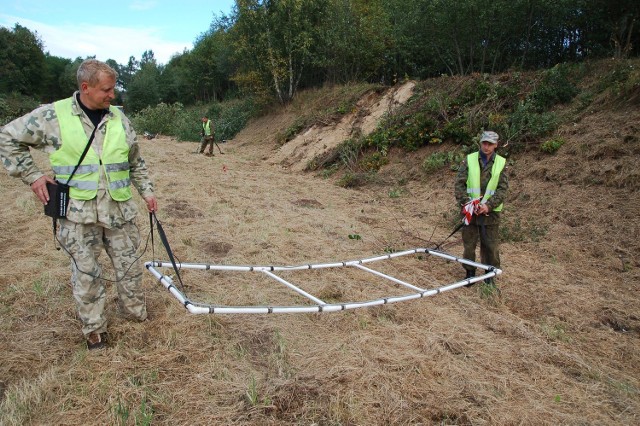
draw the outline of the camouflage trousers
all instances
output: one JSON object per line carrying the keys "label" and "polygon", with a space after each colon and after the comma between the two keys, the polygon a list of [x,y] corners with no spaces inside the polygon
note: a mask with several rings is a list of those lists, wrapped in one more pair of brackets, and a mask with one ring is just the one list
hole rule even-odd
{"label": "camouflage trousers", "polygon": [[82,332],[87,335],[93,332],[101,333],[107,331],[107,320],[105,314],[106,293],[105,280],[101,279],[102,271],[98,258],[103,248],[110,259],[116,274],[116,284],[119,308],[125,315],[141,321],[147,318],[146,304],[141,284],[142,280],[142,267],[136,255],[140,242],[139,230],[133,222],[126,222],[122,226],[110,229],[93,224],[80,224],[62,219],[60,220],[59,241],[71,257],[72,288],[78,314],[82,324]]}
{"label": "camouflage trousers", "polygon": [[209,153],[213,153],[214,145],[214,135],[209,135],[211,136],[203,136],[201,140],[200,146],[199,153],[203,153],[208,144],[209,146]]}
{"label": "camouflage trousers", "polygon": [[[464,250],[463,257],[469,260],[476,261],[476,249],[479,239],[480,243],[480,249],[481,263],[494,266],[500,269],[499,240],[500,236],[498,223],[483,226],[475,223],[475,221],[468,225],[462,227],[462,235]],[[464,268],[472,271],[476,269],[471,266],[464,265]]]}

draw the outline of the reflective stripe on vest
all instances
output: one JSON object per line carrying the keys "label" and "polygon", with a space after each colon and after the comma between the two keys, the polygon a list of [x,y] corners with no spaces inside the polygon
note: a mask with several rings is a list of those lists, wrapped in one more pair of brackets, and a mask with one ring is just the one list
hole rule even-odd
{"label": "reflective stripe on vest", "polygon": [[[479,152],[475,152],[467,156],[468,173],[467,184],[467,192],[470,197],[475,199],[481,197],[481,174],[479,162]],[[495,157],[491,172],[491,177],[485,190],[485,193],[481,201],[481,204],[485,204],[490,197],[494,195],[498,185],[500,175],[506,164],[506,159],[499,155],[495,154]],[[503,202],[500,205],[492,210],[498,212],[503,209]]]}
{"label": "reflective stripe on vest", "polygon": [[210,136],[211,134],[210,120],[206,120],[208,121],[205,123],[203,123],[203,128],[205,135],[206,136]]}
{"label": "reflective stripe on vest", "polygon": [[128,155],[129,149],[119,110],[114,107],[109,107],[113,116],[108,120],[102,150],[102,157],[98,156],[95,150],[91,146],[70,182],[67,182],[86,146],[88,140],[79,116],[74,115],[72,107],[72,97],[54,103],[57,118],[59,123],[61,144],[60,148],[49,156],[51,165],[57,180],[70,186],[70,196],[75,199],[82,200],[90,200],[96,197],[100,176],[100,164],[104,164],[104,170],[107,181],[107,188],[112,198],[117,201],[126,201],[132,197],[130,186]]}

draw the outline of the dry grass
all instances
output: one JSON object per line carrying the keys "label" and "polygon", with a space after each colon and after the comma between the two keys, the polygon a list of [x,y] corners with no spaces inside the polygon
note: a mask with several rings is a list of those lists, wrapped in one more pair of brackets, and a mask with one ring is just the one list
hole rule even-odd
{"label": "dry grass", "polygon": [[[465,288],[418,301],[330,314],[191,316],[147,273],[143,279],[152,320],[147,324],[130,323],[116,313],[113,287],[109,292],[110,348],[98,353],[86,352],[70,294],[68,259],[53,246],[49,222],[23,183],[0,173],[1,221],[0,248],[5,265],[0,272],[0,424],[414,424],[550,424],[638,424],[640,413],[639,227],[634,217],[638,209],[638,185],[620,185],[625,177],[604,175],[602,184],[584,182],[590,171],[621,164],[637,174],[638,140],[626,138],[632,158],[590,160],[593,151],[581,149],[587,135],[598,134],[603,147],[616,145],[617,137],[601,131],[604,125],[633,133],[623,122],[639,123],[637,110],[596,116],[579,123],[576,134],[564,128],[567,144],[555,157],[522,154],[511,168],[513,186],[506,218],[511,238],[503,246],[504,275],[499,281],[502,294],[483,298],[478,287]],[[353,191],[309,174],[295,173],[264,161],[278,148],[273,135],[291,125],[292,116],[285,114],[256,121],[233,141],[221,146],[225,154],[209,158],[193,154],[196,145],[161,138],[141,143],[157,185],[161,208],[159,218],[180,261],[234,264],[293,264],[355,259],[393,249],[435,245],[449,234],[453,176],[448,170],[428,181],[410,180],[397,198],[388,197],[390,187],[382,184]],[[293,301],[292,295],[262,277],[185,271],[187,291],[215,303]],[[380,282],[337,271],[292,276],[323,297],[357,299],[379,292]],[[461,267],[429,258],[380,267],[418,285],[433,286],[462,276]],[[448,241],[446,251],[462,253],[457,235]],[[380,173],[382,177],[402,167],[395,161]],[[143,234],[148,232],[148,219],[143,215],[139,222]],[[155,257],[166,259],[156,238]],[[409,169],[411,156],[401,156]],[[142,259],[152,259],[151,247]],[[361,241],[347,238],[358,233]]]}

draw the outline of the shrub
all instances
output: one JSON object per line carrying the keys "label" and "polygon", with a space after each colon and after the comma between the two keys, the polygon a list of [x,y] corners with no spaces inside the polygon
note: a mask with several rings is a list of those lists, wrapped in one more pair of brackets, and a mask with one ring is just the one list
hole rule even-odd
{"label": "shrub", "polygon": [[540,149],[543,152],[547,153],[552,154],[556,153],[559,149],[565,142],[566,141],[562,138],[558,137],[553,139],[548,140],[541,144]]}
{"label": "shrub", "polygon": [[577,95],[578,90],[568,77],[569,71],[569,65],[559,64],[552,68],[543,72],[543,77],[539,86],[533,91],[529,97],[530,101],[538,112],[547,110],[556,104],[569,102]]}
{"label": "shrub", "polygon": [[629,100],[636,104],[640,101],[640,71],[637,66],[633,66],[634,62],[626,60],[621,60],[615,62],[612,70],[600,80],[598,87],[599,91],[607,91],[611,100],[616,101],[625,101]]}
{"label": "shrub", "polygon": [[191,109],[189,110],[185,110],[176,116],[174,122],[174,128],[172,133],[167,134],[176,137],[178,141],[197,141],[201,139],[202,120],[201,122],[202,114],[201,115],[198,110]]}
{"label": "shrub", "polygon": [[353,188],[363,186],[363,185],[375,182],[377,176],[375,172],[362,172],[346,171],[342,177],[338,180],[337,185],[346,188]]}
{"label": "shrub", "polygon": [[145,132],[156,133],[166,135],[176,136],[176,124],[185,112],[183,105],[179,103],[169,104],[161,103],[152,107],[150,106],[145,108],[138,113],[133,115],[131,118],[132,123],[136,132],[141,133]]}
{"label": "shrub", "polygon": [[464,117],[458,117],[453,120],[447,123],[443,126],[442,133],[443,136],[442,139],[451,140],[455,143],[461,145],[470,143],[472,140],[472,136],[466,126],[466,121]]}
{"label": "shrub", "polygon": [[346,172],[339,180],[337,183],[340,186],[344,188],[349,188],[356,187],[362,185],[365,181],[361,174],[349,172]]}
{"label": "shrub", "polygon": [[[148,107],[136,114],[131,118],[134,128],[138,133],[147,132],[173,136],[182,141],[199,141],[201,133],[201,124],[202,112],[198,109],[185,109],[181,103],[167,104],[161,103],[153,107]],[[216,140],[230,139],[243,129],[250,118],[258,113],[252,98],[245,98],[241,100],[235,100],[211,105],[206,113],[215,123],[215,132]]]}
{"label": "shrub", "polygon": [[388,163],[388,157],[377,151],[372,153],[365,156],[360,162],[362,169],[366,171],[376,171],[380,169],[384,165]]}
{"label": "shrub", "polygon": [[220,107],[219,113],[215,114],[210,114],[215,122],[215,132],[217,140],[222,140],[231,139],[246,126],[249,119],[259,114],[261,108],[254,98],[248,97],[244,98],[225,102],[218,104]]}
{"label": "shrub", "polygon": [[532,140],[547,135],[557,128],[558,123],[556,114],[549,112],[538,112],[532,103],[524,101],[519,103],[501,130],[503,140],[508,140],[516,143],[518,142]]}
{"label": "shrub", "polygon": [[446,164],[446,153],[439,152],[430,155],[423,161],[422,166],[423,170],[427,173],[431,173],[440,169]]}
{"label": "shrub", "polygon": [[37,100],[17,93],[12,93],[8,94],[4,94],[0,95],[0,127],[27,113],[38,107],[39,103]]}
{"label": "shrub", "polygon": [[624,60],[622,61],[616,61],[612,70],[607,73],[598,83],[598,91],[603,91],[609,88],[615,94],[619,93],[621,89],[629,79],[633,70],[633,65],[629,62]]}
{"label": "shrub", "polygon": [[360,140],[352,139],[348,139],[341,144],[339,148],[339,154],[338,156],[343,166],[351,170],[356,166],[358,158],[362,150],[362,143]]}
{"label": "shrub", "polygon": [[462,104],[475,104],[479,103],[483,101],[489,97],[493,91],[492,84],[483,77],[473,80],[467,84],[466,84],[457,100]]}
{"label": "shrub", "polygon": [[464,155],[463,151],[447,151],[445,152],[437,152],[432,154],[425,158],[422,164],[422,168],[424,172],[428,174],[436,171],[448,165],[457,167],[457,164],[461,162]]}

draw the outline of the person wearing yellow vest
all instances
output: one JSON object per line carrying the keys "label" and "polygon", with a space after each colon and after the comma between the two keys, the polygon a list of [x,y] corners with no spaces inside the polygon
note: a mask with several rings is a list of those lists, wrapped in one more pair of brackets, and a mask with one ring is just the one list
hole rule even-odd
{"label": "person wearing yellow vest", "polygon": [[[476,261],[476,248],[480,240],[480,249],[481,263],[491,265],[500,268],[499,242],[499,232],[500,216],[508,190],[508,177],[506,171],[506,159],[496,153],[499,141],[499,135],[492,131],[484,131],[480,138],[480,150],[468,155],[462,163],[458,171],[455,183],[455,197],[460,207],[475,199],[480,200],[469,224],[462,227],[462,234],[464,249],[463,257],[472,261]],[[464,264],[467,279],[475,276],[475,268]],[[486,279],[484,282],[494,284],[493,279]]]}
{"label": "person wearing yellow vest", "polygon": [[213,156],[213,149],[215,134],[215,130],[213,122],[205,116],[202,119],[202,126],[201,135],[202,137],[199,152],[200,154],[204,153],[206,147],[209,145],[209,150],[205,155],[209,156]]}
{"label": "person wearing yellow vest", "polygon": [[[0,158],[11,176],[21,178],[45,205],[50,201],[46,184],[55,182],[53,178],[45,174],[36,166],[30,153],[30,147],[49,153],[50,164],[56,180],[69,185],[69,203],[65,218],[58,218],[59,226],[56,241],[71,259],[72,290],[87,346],[90,350],[104,348],[107,340],[106,297],[105,282],[112,281],[117,287],[119,312],[129,318],[144,322],[147,318],[145,298],[141,287],[142,269],[137,252],[141,237],[135,223],[137,204],[132,197],[131,183],[143,199],[149,212],[157,212],[158,204],[145,162],[141,156],[136,134],[126,116],[110,104],[114,98],[117,73],[105,63],[94,59],[83,61],[77,71],[78,90],[69,98],[45,105],[9,123],[0,130]],[[97,259],[102,249],[108,254],[115,271],[115,279],[107,280]],[[88,152],[70,181],[69,177],[77,164],[95,128],[95,134]]]}

